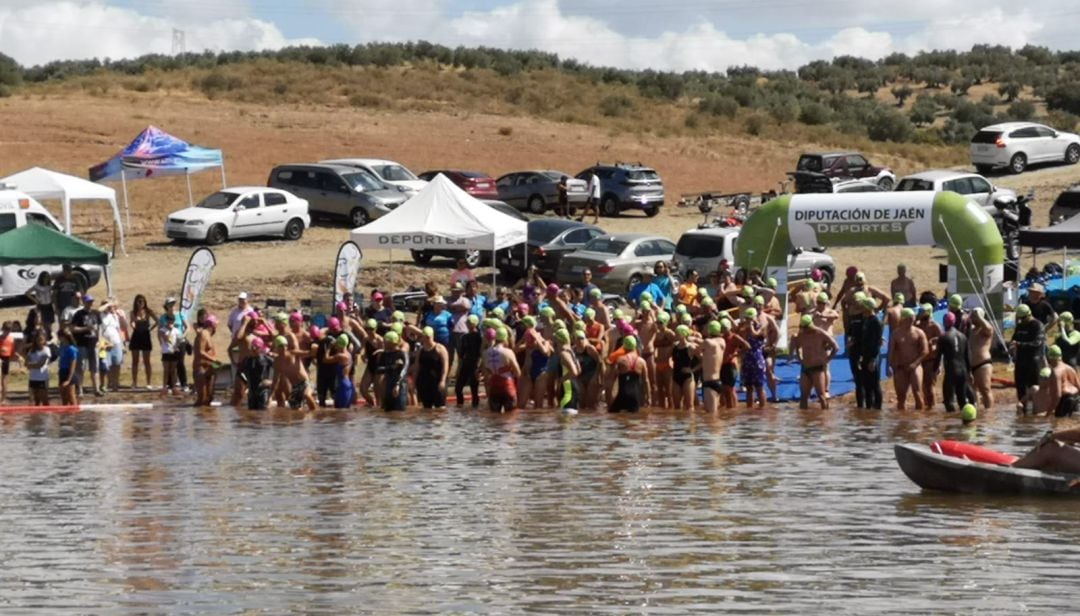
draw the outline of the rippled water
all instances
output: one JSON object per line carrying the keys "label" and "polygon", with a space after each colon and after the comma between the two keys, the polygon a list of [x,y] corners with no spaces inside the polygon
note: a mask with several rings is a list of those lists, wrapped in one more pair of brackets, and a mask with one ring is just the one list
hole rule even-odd
{"label": "rippled water", "polygon": [[180,410],[0,416],[0,451],[4,457],[0,504],[0,612],[85,613],[685,613],[690,611],[797,613],[840,612],[980,613],[1075,612],[1080,554],[1080,501],[994,499],[923,493],[896,468],[892,443],[954,437],[990,442],[1012,452],[1024,449],[1046,429],[1045,422],[1018,422],[1006,411],[968,432],[938,414],[770,410],[722,415],[655,413],[632,417],[597,414],[565,418],[541,411],[509,416],[460,412],[387,415],[369,411],[317,415]]}

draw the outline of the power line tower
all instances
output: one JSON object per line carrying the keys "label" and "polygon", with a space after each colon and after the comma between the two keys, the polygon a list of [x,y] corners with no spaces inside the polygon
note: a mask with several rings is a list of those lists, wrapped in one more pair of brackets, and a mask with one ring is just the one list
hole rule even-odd
{"label": "power line tower", "polygon": [[185,36],[185,31],[174,28],[172,30],[172,54],[175,55],[186,53]]}

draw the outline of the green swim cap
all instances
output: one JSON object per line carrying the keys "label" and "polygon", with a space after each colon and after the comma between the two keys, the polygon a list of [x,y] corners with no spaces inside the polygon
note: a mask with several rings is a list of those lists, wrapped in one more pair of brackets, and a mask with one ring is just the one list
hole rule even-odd
{"label": "green swim cap", "polygon": [[753,308],[747,308],[744,312],[744,316],[747,318],[753,319],[757,317],[757,310]]}
{"label": "green swim cap", "polygon": [[595,309],[591,308],[587,308],[584,312],[584,317],[591,320],[591,319],[595,319],[596,313]]}
{"label": "green swim cap", "polygon": [[686,325],[679,325],[675,330],[678,335],[682,337],[687,337],[690,335],[691,331],[690,327]]}
{"label": "green swim cap", "polygon": [[501,327],[496,330],[495,338],[497,342],[506,342],[509,336],[509,332],[507,328]]}
{"label": "green swim cap", "polygon": [[806,314],[801,316],[799,325],[803,328],[809,327],[813,325],[813,316]]}
{"label": "green swim cap", "polygon": [[875,312],[878,308],[877,302],[873,298],[867,297],[862,300],[859,304],[865,308]]}
{"label": "green swim cap", "polygon": [[550,318],[554,317],[556,313],[554,309],[550,306],[546,306],[540,310],[540,315],[544,317]]}
{"label": "green swim cap", "polygon": [[961,308],[963,303],[963,299],[961,295],[957,294],[949,295],[948,302],[948,307],[955,309]]}
{"label": "green swim cap", "polygon": [[675,309],[676,313],[683,314],[688,312],[686,305],[682,304],[678,304]]}
{"label": "green swim cap", "polygon": [[555,331],[566,330],[568,328],[567,324],[564,320],[560,318],[555,320],[553,324]]}
{"label": "green swim cap", "polygon": [[622,344],[623,348],[627,351],[636,351],[637,347],[637,341],[635,337],[631,336],[627,336],[623,339]]}
{"label": "green swim cap", "polygon": [[1039,375],[1040,379],[1046,379],[1050,378],[1052,374],[1052,370],[1049,367],[1045,367],[1040,370]]}
{"label": "green swim cap", "polygon": [[587,337],[584,331],[580,330],[576,330],[574,333],[574,337],[576,341],[578,339],[583,340],[587,339]]}
{"label": "green swim cap", "polygon": [[487,318],[483,320],[482,325],[485,329],[494,329],[501,325],[500,321],[497,319],[491,318]]}
{"label": "green swim cap", "polygon": [[753,297],[755,291],[752,285],[744,285],[742,292],[743,296],[749,298]]}
{"label": "green swim cap", "polygon": [[392,313],[391,318],[393,321],[400,322],[404,322],[405,318],[404,312],[397,310]]}
{"label": "green swim cap", "polygon": [[720,321],[720,327],[723,332],[727,332],[731,330],[733,326],[732,322],[729,319],[725,318]]}
{"label": "green swim cap", "polygon": [[1057,345],[1055,344],[1050,346],[1047,350],[1047,354],[1049,358],[1056,359],[1060,359],[1062,356],[1062,349]]}
{"label": "green swim cap", "polygon": [[467,318],[467,322],[470,324],[474,325],[478,325],[479,323],[479,319],[478,315],[474,314],[470,314]]}
{"label": "green swim cap", "polygon": [[862,300],[866,298],[867,296],[866,292],[861,291],[859,291],[854,293],[853,298],[857,302]]}
{"label": "green swim cap", "polygon": [[760,296],[755,296],[753,302],[755,306],[763,306],[765,303],[764,297]]}
{"label": "green swim cap", "polygon": [[830,298],[827,293],[821,292],[816,296],[816,301],[820,303],[828,303]]}
{"label": "green swim cap", "polygon": [[972,404],[968,403],[963,406],[961,410],[961,418],[964,422],[968,422],[973,421],[977,418],[977,411],[976,407]]}
{"label": "green swim cap", "polygon": [[401,341],[398,333],[392,330],[385,334],[384,338],[385,342],[392,344],[397,344]]}
{"label": "green swim cap", "polygon": [[671,314],[665,311],[658,312],[658,319],[660,323],[665,324],[669,323],[671,319]]}
{"label": "green swim cap", "polygon": [[375,319],[371,318],[369,318],[366,322],[365,324],[368,329],[372,329],[373,330],[378,328],[378,323]]}
{"label": "green swim cap", "polygon": [[893,297],[893,300],[897,303],[902,303],[905,301],[905,297],[903,293],[895,293]]}
{"label": "green swim cap", "polygon": [[708,335],[712,336],[716,336],[722,333],[722,326],[720,322],[714,320],[707,323],[707,331]]}
{"label": "green swim cap", "polygon": [[335,344],[345,349],[349,344],[349,338],[346,334],[342,334],[335,339]]}
{"label": "green swim cap", "polygon": [[490,312],[494,317],[501,320],[505,317],[505,311],[500,307],[496,307]]}
{"label": "green swim cap", "polygon": [[1025,304],[1021,304],[1016,307],[1015,313],[1017,318],[1023,318],[1027,317],[1031,315],[1031,310],[1029,306]]}
{"label": "green swim cap", "polygon": [[776,289],[778,285],[778,282],[776,278],[772,277],[771,277],[767,279],[767,286],[772,289]]}
{"label": "green swim cap", "polygon": [[981,319],[985,318],[985,312],[983,308],[981,307],[976,307],[972,310],[973,314]]}
{"label": "green swim cap", "polygon": [[910,308],[903,308],[900,313],[901,319],[912,319],[915,315],[914,311]]}
{"label": "green swim cap", "polygon": [[600,289],[598,288],[594,288],[590,290],[589,295],[592,298],[598,299],[602,297],[602,293]]}
{"label": "green swim cap", "polygon": [[273,319],[275,322],[284,323],[288,321],[288,315],[283,312],[279,312],[273,315]]}
{"label": "green swim cap", "polygon": [[615,309],[612,314],[612,318],[615,320],[620,320],[624,318],[624,314],[622,310],[620,309]]}
{"label": "green swim cap", "polygon": [[699,297],[706,297],[708,296],[708,292],[707,288],[703,287],[699,287],[697,292]]}
{"label": "green swim cap", "polygon": [[400,322],[396,322],[391,324],[391,331],[392,331],[400,336],[404,330],[404,324]]}
{"label": "green swim cap", "polygon": [[1072,313],[1068,311],[1065,311],[1059,314],[1059,319],[1064,322],[1074,322],[1074,317]]}
{"label": "green swim cap", "polygon": [[925,313],[932,314],[934,310],[934,306],[929,303],[924,303],[920,305],[920,310]]}
{"label": "green swim cap", "polygon": [[274,338],[273,345],[276,347],[286,347],[288,343],[287,337],[283,336],[278,336]]}
{"label": "green swim cap", "polygon": [[639,301],[644,302],[650,302],[654,299],[651,293],[647,291],[643,291],[639,297]]}
{"label": "green swim cap", "polygon": [[642,311],[650,311],[652,308],[652,302],[643,298],[639,303],[639,309]]}
{"label": "green swim cap", "polygon": [[434,338],[434,332],[433,328],[429,326],[425,326],[422,330],[422,334],[426,337],[430,338]]}
{"label": "green swim cap", "polygon": [[526,315],[528,316],[523,317],[521,321],[529,328],[532,328],[536,326],[536,318],[530,315]]}
{"label": "green swim cap", "polygon": [[807,289],[811,291],[815,291],[819,289],[821,285],[817,282],[812,280],[807,283]]}
{"label": "green swim cap", "polygon": [[680,321],[684,324],[691,324],[693,321],[693,316],[688,313],[684,313],[680,315]]}
{"label": "green swim cap", "polygon": [[711,307],[715,306],[715,302],[709,297],[704,297],[701,301],[701,305],[704,307]]}
{"label": "green swim cap", "polygon": [[557,329],[554,333],[554,337],[556,341],[562,344],[567,344],[570,340],[570,335],[567,329]]}
{"label": "green swim cap", "polygon": [[586,326],[584,322],[579,320],[574,322],[574,331],[583,331],[585,330]]}

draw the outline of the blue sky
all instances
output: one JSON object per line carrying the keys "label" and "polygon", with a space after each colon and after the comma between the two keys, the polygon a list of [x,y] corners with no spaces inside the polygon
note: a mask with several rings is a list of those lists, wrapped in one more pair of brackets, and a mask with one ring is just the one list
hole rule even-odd
{"label": "blue sky", "polygon": [[767,68],[794,68],[813,59],[849,54],[878,58],[894,51],[910,53],[933,48],[966,49],[979,42],[1019,47],[1030,42],[1057,48],[1076,47],[1074,25],[1080,22],[1080,3],[1075,0],[978,0],[685,0],[681,2],[637,0],[0,0],[0,50],[27,65],[63,58],[126,57],[152,52],[170,53],[172,27],[185,31],[187,50],[270,49],[292,44],[349,43],[424,39],[449,45],[483,45],[508,48],[537,48],[600,65],[671,70],[699,69],[722,70],[730,65],[751,64]]}

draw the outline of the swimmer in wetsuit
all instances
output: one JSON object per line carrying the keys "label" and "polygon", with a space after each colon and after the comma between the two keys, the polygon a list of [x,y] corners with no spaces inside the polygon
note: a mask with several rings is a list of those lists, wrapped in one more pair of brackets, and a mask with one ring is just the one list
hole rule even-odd
{"label": "swimmer in wetsuit", "polygon": [[583,401],[582,408],[588,410],[595,409],[598,403],[600,391],[600,374],[601,360],[599,352],[589,341],[585,331],[580,330],[574,332],[573,350],[580,369],[580,374],[578,379],[583,391]]}
{"label": "swimmer in wetsuit", "polygon": [[673,383],[672,390],[672,396],[675,408],[693,410],[696,406],[696,385],[694,375],[695,361],[699,353],[698,346],[690,342],[691,328],[685,325],[680,325],[675,329],[678,339],[672,350],[672,358],[673,362],[671,375]]}
{"label": "swimmer in wetsuit", "polygon": [[945,332],[938,338],[937,346],[940,357],[943,375],[942,390],[943,401],[947,412],[953,412],[967,404],[975,402],[974,390],[969,383],[971,372],[968,351],[968,339],[956,326],[956,315],[948,311],[943,318]]}
{"label": "swimmer in wetsuit", "polygon": [[422,329],[420,348],[417,354],[417,360],[414,370],[414,377],[418,399],[424,409],[446,409],[446,379],[450,364],[448,351],[443,345],[435,341],[435,334],[432,327],[427,326]]}
{"label": "swimmer in wetsuit", "polygon": [[623,339],[622,347],[626,352],[617,361],[615,367],[617,374],[617,392],[609,406],[609,412],[637,412],[641,408],[643,397],[643,383],[645,379],[645,363],[637,353],[637,339],[632,336],[627,336]]}

